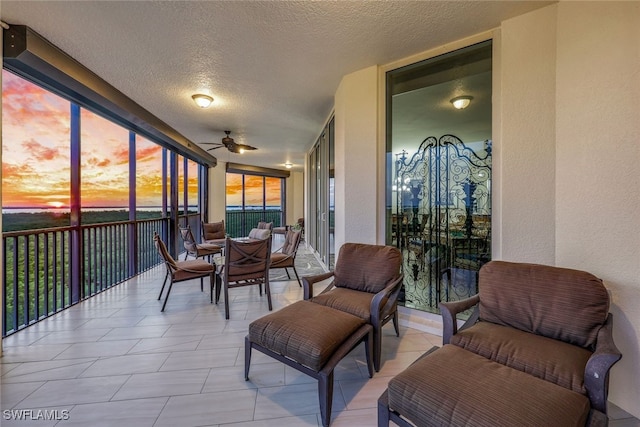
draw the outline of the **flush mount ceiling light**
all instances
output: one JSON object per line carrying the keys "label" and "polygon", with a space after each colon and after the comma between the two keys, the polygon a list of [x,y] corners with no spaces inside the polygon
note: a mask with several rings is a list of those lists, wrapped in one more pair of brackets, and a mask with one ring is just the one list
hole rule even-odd
{"label": "flush mount ceiling light", "polygon": [[202,108],[206,108],[210,106],[213,101],[213,97],[203,94],[193,94],[192,97],[194,101],[198,106]]}
{"label": "flush mount ceiling light", "polygon": [[470,103],[470,101],[474,98],[471,96],[459,96],[450,100],[450,101],[456,109],[463,109],[467,107]]}
{"label": "flush mount ceiling light", "polygon": [[288,162],[286,162],[285,165],[286,168],[288,169],[292,168],[292,163]]}

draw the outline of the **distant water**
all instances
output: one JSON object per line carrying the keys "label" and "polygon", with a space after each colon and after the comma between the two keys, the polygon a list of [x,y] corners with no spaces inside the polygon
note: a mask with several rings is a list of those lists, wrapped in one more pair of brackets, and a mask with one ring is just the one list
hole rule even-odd
{"label": "distant water", "polygon": [[[53,213],[70,213],[70,208],[6,208],[2,207],[2,214],[34,213],[44,213],[48,212]],[[82,212],[101,212],[108,211],[112,212],[129,210],[125,207],[94,207],[90,208],[82,208]],[[138,207],[136,211],[161,211],[162,207]],[[188,210],[197,209],[197,206],[190,206]]]}
{"label": "distant water", "polygon": [[[67,208],[20,208],[2,207],[2,214],[34,213],[43,213],[47,212],[56,213],[69,213],[71,209]],[[128,210],[128,207],[92,207],[90,208],[82,208],[82,212],[90,212],[119,211]],[[145,206],[136,208],[137,211],[146,211],[150,212],[163,210],[158,206]],[[242,210],[242,206],[231,205],[226,207],[226,210],[233,211]],[[262,210],[263,206],[246,206],[244,210]],[[267,206],[265,210],[280,210],[281,206]],[[189,206],[188,211],[197,211],[197,206]]]}

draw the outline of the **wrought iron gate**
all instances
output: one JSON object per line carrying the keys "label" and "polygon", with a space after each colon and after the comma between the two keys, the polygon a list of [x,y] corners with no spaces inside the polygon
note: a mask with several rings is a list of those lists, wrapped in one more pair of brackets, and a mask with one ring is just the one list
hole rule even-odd
{"label": "wrought iron gate", "polygon": [[396,155],[394,171],[395,180],[392,190],[394,194],[391,223],[393,243],[402,250],[404,261],[403,267],[405,277],[403,298],[405,306],[428,311],[437,311],[439,302],[465,298],[477,292],[477,270],[491,258],[491,141],[487,141],[466,145],[456,136],[445,135],[440,138],[428,137],[422,142],[417,151],[409,157],[406,151]]}

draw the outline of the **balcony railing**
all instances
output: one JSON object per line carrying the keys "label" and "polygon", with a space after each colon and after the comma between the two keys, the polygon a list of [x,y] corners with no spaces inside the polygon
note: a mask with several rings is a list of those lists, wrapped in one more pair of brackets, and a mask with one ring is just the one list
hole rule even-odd
{"label": "balcony railing", "polygon": [[273,222],[274,227],[282,226],[284,223],[282,210],[274,210],[268,209],[266,210],[227,210],[225,222],[226,233],[231,237],[238,237],[247,236],[252,228],[255,228],[260,221],[269,222]]}
{"label": "balcony railing", "polygon": [[[2,337],[6,336],[129,279],[159,264],[160,260],[153,242],[153,232],[158,232],[166,243],[168,235],[169,223],[167,218],[91,224],[76,227],[61,227],[3,233],[3,296]],[[282,210],[257,210],[253,211],[227,211],[226,216],[227,233],[233,237],[244,236],[260,221],[273,222],[275,227],[282,225]],[[179,224],[188,224],[196,236],[201,236],[200,213],[179,216]],[[177,241],[177,249],[181,249],[181,241]]]}
{"label": "balcony railing", "polygon": [[[3,234],[4,272],[2,333],[3,337],[60,311],[79,301],[90,297],[130,278],[158,264],[159,258],[152,238],[155,231],[166,239],[168,219],[158,219],[85,225],[78,227],[66,227],[8,232]],[[189,222],[199,223],[188,218]]]}

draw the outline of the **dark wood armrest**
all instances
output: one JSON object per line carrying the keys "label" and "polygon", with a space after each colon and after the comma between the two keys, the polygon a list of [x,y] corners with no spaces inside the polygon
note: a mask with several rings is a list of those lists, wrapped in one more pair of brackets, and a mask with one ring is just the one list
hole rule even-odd
{"label": "dark wood armrest", "polygon": [[606,407],[608,395],[609,371],[616,362],[621,359],[621,353],[616,346],[613,340],[612,327],[612,315],[610,312],[605,323],[598,333],[596,347],[594,352],[587,362],[585,369],[584,384],[590,399],[593,408],[605,414],[607,413]]}
{"label": "dark wood armrest", "polygon": [[480,299],[478,294],[477,294],[469,298],[463,300],[451,302],[441,302],[440,305],[441,312],[443,319],[443,344],[449,344],[451,337],[458,332],[457,322],[456,315],[475,306],[476,307],[473,313],[465,323],[461,329],[468,327],[475,323],[478,318],[478,312],[477,305]]}
{"label": "dark wood armrest", "polygon": [[[388,312],[387,308],[391,308],[396,303],[399,292],[403,282],[403,277],[402,273],[400,276],[391,282],[383,289],[374,295],[370,305],[370,313],[372,317],[372,324],[377,324],[376,321],[382,321],[382,317]],[[383,303],[384,301],[384,305],[380,305]]]}
{"label": "dark wood armrest", "polygon": [[[303,299],[307,300],[313,297],[313,285],[318,282],[328,279],[334,275],[333,271],[332,271],[318,275],[310,276],[306,276],[301,278],[303,286]],[[333,287],[330,284],[328,288]]]}

